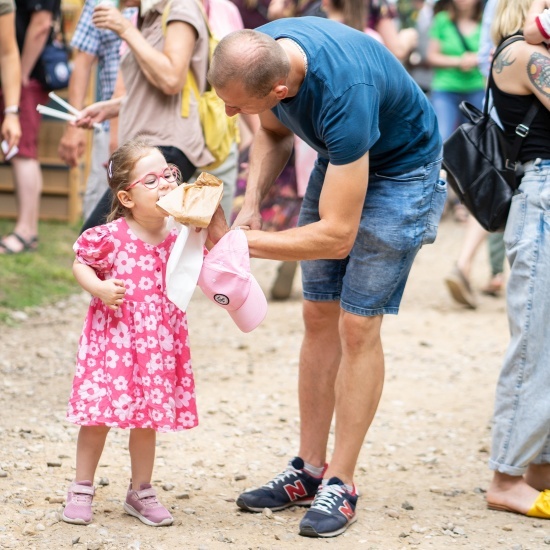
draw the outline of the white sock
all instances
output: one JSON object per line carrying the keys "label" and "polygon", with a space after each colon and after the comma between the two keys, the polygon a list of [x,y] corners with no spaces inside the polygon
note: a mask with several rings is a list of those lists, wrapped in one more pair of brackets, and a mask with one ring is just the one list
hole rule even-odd
{"label": "white sock", "polygon": [[323,472],[325,468],[324,467],[316,467],[311,465],[311,464],[304,462],[304,468],[303,468],[306,472],[314,477],[318,478],[322,477]]}

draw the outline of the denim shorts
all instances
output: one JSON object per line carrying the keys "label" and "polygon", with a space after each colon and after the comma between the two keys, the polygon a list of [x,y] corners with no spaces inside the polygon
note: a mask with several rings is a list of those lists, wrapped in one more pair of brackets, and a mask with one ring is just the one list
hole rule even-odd
{"label": "denim shorts", "polygon": [[[441,158],[411,171],[397,175],[385,175],[381,173],[371,173],[357,237],[348,258],[340,260],[310,260],[301,262],[304,299],[312,301],[340,301],[341,308],[351,313],[362,316],[375,316],[385,314],[397,314],[404,289],[413,260],[421,246],[434,241],[446,198],[446,182],[439,178]],[[319,221],[319,199],[328,163],[320,158],[316,163],[311,175],[297,225],[302,226]]]}

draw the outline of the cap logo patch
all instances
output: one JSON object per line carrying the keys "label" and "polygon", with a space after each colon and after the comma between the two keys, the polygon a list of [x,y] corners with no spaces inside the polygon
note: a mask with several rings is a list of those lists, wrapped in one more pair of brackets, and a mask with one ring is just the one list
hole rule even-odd
{"label": "cap logo patch", "polygon": [[230,302],[229,298],[225,295],[221,294],[216,294],[213,296],[213,300],[217,302],[219,304],[225,306],[229,304]]}

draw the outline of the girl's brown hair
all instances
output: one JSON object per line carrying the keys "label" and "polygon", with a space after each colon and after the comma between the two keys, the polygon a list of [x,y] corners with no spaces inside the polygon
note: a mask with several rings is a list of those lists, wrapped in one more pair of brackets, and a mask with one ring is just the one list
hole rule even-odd
{"label": "girl's brown hair", "polygon": [[149,144],[145,139],[138,137],[127,142],[116,150],[111,156],[109,160],[107,169],[108,183],[113,195],[111,208],[112,209],[106,221],[110,222],[124,216],[128,215],[130,211],[120,203],[117,195],[119,191],[125,190],[127,186],[131,184],[131,176],[137,162],[142,158],[159,149]]}

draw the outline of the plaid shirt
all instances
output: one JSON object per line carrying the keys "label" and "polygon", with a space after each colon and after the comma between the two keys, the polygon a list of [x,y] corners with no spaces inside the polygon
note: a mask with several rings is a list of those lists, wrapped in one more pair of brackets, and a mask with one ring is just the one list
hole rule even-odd
{"label": "plaid shirt", "polygon": [[[71,42],[71,46],[83,52],[96,56],[98,60],[99,96],[98,101],[110,99],[114,91],[119,65],[121,40],[117,34],[112,31],[96,28],[92,23],[93,11],[97,0],[86,0]],[[135,10],[130,8],[123,11],[125,17],[130,18]]]}

